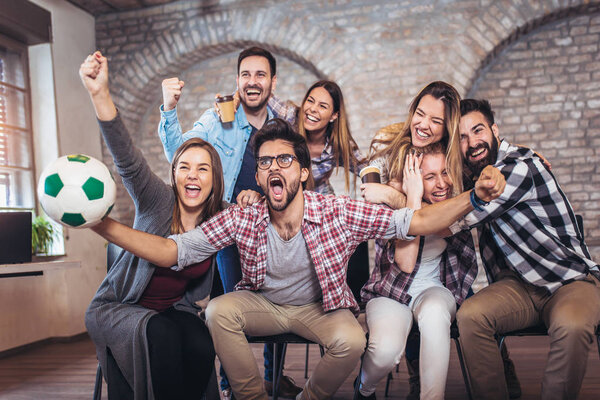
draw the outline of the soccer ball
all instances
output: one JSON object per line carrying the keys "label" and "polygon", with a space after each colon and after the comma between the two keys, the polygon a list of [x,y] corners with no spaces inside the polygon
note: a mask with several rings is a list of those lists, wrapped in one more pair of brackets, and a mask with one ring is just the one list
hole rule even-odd
{"label": "soccer ball", "polygon": [[83,228],[95,225],[108,215],[114,206],[116,194],[116,185],[108,168],[101,162],[87,155],[78,154],[60,157],[45,168],[39,180],[37,190],[39,199],[42,207],[48,216],[54,220],[68,227]]}

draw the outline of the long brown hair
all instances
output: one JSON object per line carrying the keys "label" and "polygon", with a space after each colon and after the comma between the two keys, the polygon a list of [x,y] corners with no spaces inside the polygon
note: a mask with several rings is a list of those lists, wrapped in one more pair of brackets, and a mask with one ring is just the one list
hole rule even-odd
{"label": "long brown hair", "polygon": [[[350,174],[350,170],[356,170],[356,166],[362,161],[356,158],[354,153],[358,146],[352,136],[350,131],[342,92],[339,86],[335,82],[326,80],[320,80],[315,83],[308,89],[299,109],[299,113],[301,114],[305,103],[312,90],[318,87],[324,88],[329,94],[333,100],[333,112],[338,114],[338,118],[328,124],[327,131],[331,141],[335,163],[336,174],[340,165],[343,165],[345,176],[345,187],[347,192],[349,190]],[[304,125],[303,118],[299,115],[298,122],[298,130],[300,134],[307,138],[307,134]],[[355,189],[356,182],[355,179],[353,189]],[[333,172],[332,170],[329,175]]]}
{"label": "long brown hair", "polygon": [[198,217],[196,223],[198,225],[222,210],[222,199],[224,191],[223,173],[222,166],[219,155],[211,144],[200,138],[192,138],[183,143],[177,150],[173,158],[171,165],[171,185],[175,195],[176,201],[174,206],[171,227],[171,234],[185,233],[181,219],[180,200],[176,185],[175,171],[181,155],[190,148],[197,147],[204,149],[209,153],[211,159],[212,169],[212,189],[210,194],[203,205],[202,211]]}
{"label": "long brown hair", "polygon": [[371,144],[371,148],[380,148],[383,144],[383,149],[375,152],[371,159],[383,157],[387,160],[390,179],[394,178],[401,181],[403,173],[404,164],[407,152],[412,145],[410,127],[411,121],[422,98],[426,95],[430,95],[444,103],[444,132],[441,141],[446,150],[446,169],[453,183],[453,191],[455,195],[462,192],[462,157],[460,152],[459,135],[460,107],[460,96],[456,89],[448,83],[440,81],[436,81],[425,86],[411,102],[407,119],[404,124],[393,124],[398,129],[398,133],[393,136],[386,130],[387,137],[382,139],[375,138]]}

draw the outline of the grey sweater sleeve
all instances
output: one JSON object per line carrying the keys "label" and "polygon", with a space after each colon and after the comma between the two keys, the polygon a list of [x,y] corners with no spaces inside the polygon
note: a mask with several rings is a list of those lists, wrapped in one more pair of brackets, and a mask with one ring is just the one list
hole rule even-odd
{"label": "grey sweater sleeve", "polygon": [[170,239],[174,240],[177,245],[178,259],[178,264],[170,268],[174,270],[181,270],[185,267],[202,261],[206,259],[219,250],[211,245],[206,235],[199,226],[196,228],[182,234],[168,236]]}
{"label": "grey sweater sleeve", "polygon": [[174,197],[171,189],[156,175],[152,171],[141,152],[134,144],[120,116],[118,114],[112,121],[98,121],[105,143],[113,158],[114,163],[125,187],[133,200],[138,211],[137,214],[154,211],[171,213]]}

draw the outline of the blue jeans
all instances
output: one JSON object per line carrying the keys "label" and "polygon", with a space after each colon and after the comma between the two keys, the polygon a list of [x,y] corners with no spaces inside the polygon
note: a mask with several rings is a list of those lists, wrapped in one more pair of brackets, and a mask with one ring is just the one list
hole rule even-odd
{"label": "blue jeans", "polygon": [[[236,284],[241,280],[242,276],[240,259],[238,250],[236,245],[232,245],[219,251],[216,258],[219,272],[223,287],[224,293],[232,292]],[[264,349],[264,379],[268,381],[272,381],[273,373],[273,344],[265,344]],[[222,390],[231,387],[223,368],[221,366],[219,373],[221,378],[220,386]],[[278,354],[281,354],[281,348],[278,348]]]}

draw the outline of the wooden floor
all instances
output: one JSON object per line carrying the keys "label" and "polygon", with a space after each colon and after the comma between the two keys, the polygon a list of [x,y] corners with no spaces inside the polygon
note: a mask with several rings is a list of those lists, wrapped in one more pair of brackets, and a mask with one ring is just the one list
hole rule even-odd
{"label": "wooden floor", "polygon": [[[93,391],[97,363],[92,342],[88,338],[67,344],[57,343],[41,346],[13,356],[0,359],[0,399],[15,400],[91,399]],[[508,338],[508,346],[520,379],[523,391],[522,399],[539,399],[541,378],[548,348],[548,340],[544,336],[534,338]],[[600,399],[600,361],[595,343],[587,361],[588,367],[579,399]],[[305,345],[290,345],[286,362],[286,374],[292,376],[300,386],[304,383],[304,367]],[[460,369],[453,345],[446,394],[446,399],[465,399],[466,395]],[[406,370],[402,362],[399,374],[394,372],[394,378],[391,384],[389,399],[404,399],[408,388]],[[355,371],[340,388],[334,399],[352,399],[352,382],[358,370],[358,365]],[[310,349],[309,370],[314,367],[319,358],[318,347],[313,344]],[[260,365],[262,363],[262,346],[252,345]],[[383,399],[385,382],[381,382],[378,388],[377,397]],[[106,398],[106,388],[104,387],[104,398]]]}

